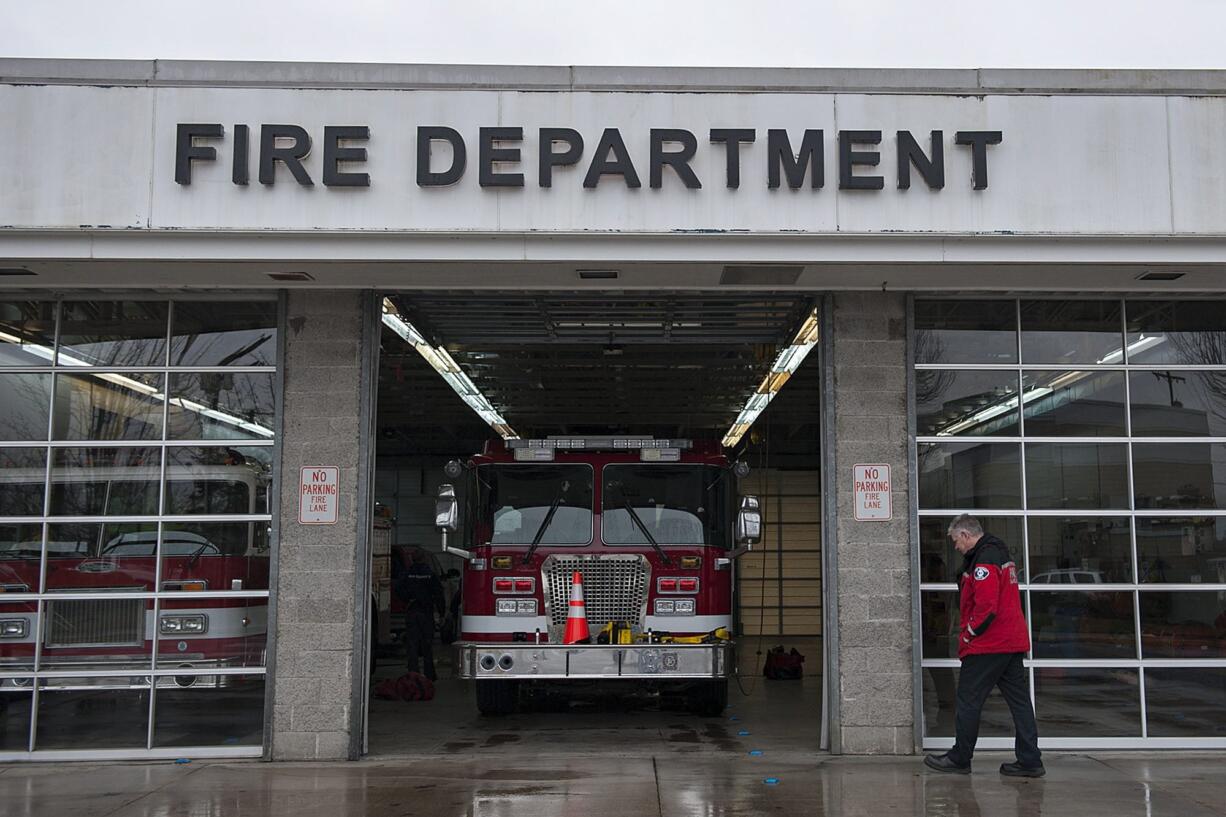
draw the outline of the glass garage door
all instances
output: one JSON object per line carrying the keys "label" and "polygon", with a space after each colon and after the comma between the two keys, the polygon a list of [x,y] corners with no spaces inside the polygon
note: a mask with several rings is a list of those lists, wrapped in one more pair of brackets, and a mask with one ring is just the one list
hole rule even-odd
{"label": "glass garage door", "polygon": [[0,300],[0,759],[127,756],[258,755],[262,750],[276,390],[278,304],[275,300],[27,300]]}
{"label": "glass garage door", "polygon": [[[1222,301],[916,299],[914,306],[915,455],[919,506],[924,744],[935,748],[952,745],[958,620],[956,576],[961,560],[944,534],[952,515],[965,511],[981,516],[987,530],[1006,540],[1023,572],[1023,597],[1032,636],[1029,672],[1040,733],[1046,746],[1226,746],[1226,302]],[[1011,747],[1012,723],[1001,699],[994,695],[986,709],[981,733],[985,746]]]}

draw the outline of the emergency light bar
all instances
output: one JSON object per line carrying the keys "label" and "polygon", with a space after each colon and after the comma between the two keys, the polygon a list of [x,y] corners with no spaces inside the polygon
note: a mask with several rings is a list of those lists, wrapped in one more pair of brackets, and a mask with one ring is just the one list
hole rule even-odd
{"label": "emergency light bar", "polygon": [[672,449],[689,450],[692,446],[692,441],[687,439],[656,439],[648,437],[555,437],[532,439],[512,439],[507,441],[507,447],[513,449],[531,448],[537,449],[594,450]]}

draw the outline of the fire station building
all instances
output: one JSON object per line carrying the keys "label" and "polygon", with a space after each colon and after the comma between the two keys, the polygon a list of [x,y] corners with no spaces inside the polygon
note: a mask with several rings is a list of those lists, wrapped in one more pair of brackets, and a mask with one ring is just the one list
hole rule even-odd
{"label": "fire station building", "polygon": [[[689,69],[98,61],[2,59],[0,75],[0,760],[196,757],[342,759],[397,750],[374,681],[404,671],[404,623],[390,592],[401,549],[415,549],[445,585],[452,627],[469,634],[479,621],[458,611],[458,559],[440,548],[433,501],[450,463],[514,441],[551,459],[557,438],[641,440],[644,461],[659,439],[716,446],[738,467],[736,493],[760,497],[764,534],[751,551],[711,556],[735,575],[729,625],[742,676],[761,676],[763,646],[804,644],[806,677],[794,739],[815,752],[907,754],[952,745],[960,558],[944,533],[956,513],[973,512],[1012,549],[1032,638],[1026,664],[1044,748],[1226,748],[1226,111],[1226,73],[1209,71]],[[479,723],[450,661],[442,625],[437,704]],[[1011,724],[1002,700],[989,700],[981,746],[1011,747]],[[498,528],[528,516],[490,497]],[[461,490],[460,532],[482,508]],[[746,705],[780,687],[746,685]],[[618,602],[646,610],[646,594]]]}

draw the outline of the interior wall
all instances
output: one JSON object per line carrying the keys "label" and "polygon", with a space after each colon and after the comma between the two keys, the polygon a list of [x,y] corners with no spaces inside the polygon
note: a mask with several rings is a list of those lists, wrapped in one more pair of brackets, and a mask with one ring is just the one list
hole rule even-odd
{"label": "interior wall", "polygon": [[762,503],[765,524],[761,543],[738,560],[739,613],[740,633],[747,637],[818,637],[822,635],[820,473],[817,469],[787,470],[777,468],[753,471],[739,482],[740,493],[758,496]]}

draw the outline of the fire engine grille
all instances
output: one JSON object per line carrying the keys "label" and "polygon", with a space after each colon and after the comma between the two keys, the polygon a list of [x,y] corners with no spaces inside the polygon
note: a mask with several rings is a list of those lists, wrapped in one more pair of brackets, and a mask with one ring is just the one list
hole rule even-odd
{"label": "fire engine grille", "polygon": [[582,574],[586,612],[589,626],[593,633],[611,621],[627,622],[635,629],[642,629],[650,577],[650,566],[643,555],[575,556],[553,556],[546,559],[543,568],[543,586],[552,639],[555,631],[564,628],[568,612],[573,572],[577,570]]}
{"label": "fire engine grille", "polygon": [[141,646],[144,640],[146,601],[141,599],[90,599],[86,600],[55,600],[47,602],[47,627],[45,644],[49,647],[96,646]]}

